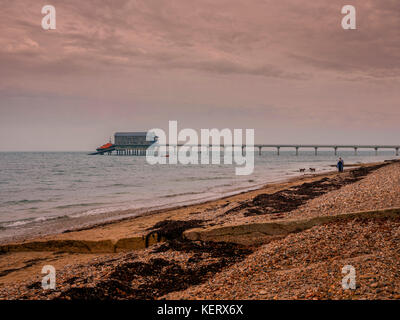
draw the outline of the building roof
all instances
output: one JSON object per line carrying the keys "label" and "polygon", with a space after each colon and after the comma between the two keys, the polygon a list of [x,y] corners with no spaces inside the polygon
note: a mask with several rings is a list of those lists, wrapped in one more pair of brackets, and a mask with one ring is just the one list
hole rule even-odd
{"label": "building roof", "polygon": [[[122,136],[142,136],[146,137],[147,136],[147,132],[117,132],[116,131],[115,136],[121,137]],[[153,134],[154,136],[154,133]]]}

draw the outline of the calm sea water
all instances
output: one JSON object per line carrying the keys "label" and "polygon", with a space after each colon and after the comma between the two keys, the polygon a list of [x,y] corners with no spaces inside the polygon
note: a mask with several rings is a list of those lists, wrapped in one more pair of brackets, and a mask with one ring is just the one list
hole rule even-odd
{"label": "calm sea water", "polygon": [[[251,189],[266,183],[283,180],[300,174],[298,168],[316,167],[318,172],[333,170],[329,165],[336,163],[337,158],[331,150],[327,151],[320,150],[317,157],[313,151],[300,150],[300,155],[296,157],[294,151],[281,151],[280,157],[273,151],[264,151],[260,157],[256,152],[254,173],[249,176],[235,176],[234,165],[149,165],[144,157],[122,156],[89,156],[85,153],[77,152],[34,152],[0,153],[0,239],[37,234],[46,234],[139,214],[147,210],[203,201]],[[353,151],[343,151],[338,153],[348,163],[381,161],[395,158],[393,151],[382,151],[376,157],[373,151],[360,151],[356,157]]]}

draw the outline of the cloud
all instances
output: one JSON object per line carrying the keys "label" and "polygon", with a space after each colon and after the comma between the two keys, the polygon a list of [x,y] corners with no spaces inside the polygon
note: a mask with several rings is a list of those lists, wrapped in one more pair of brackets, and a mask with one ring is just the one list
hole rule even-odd
{"label": "cloud", "polygon": [[180,0],[163,1],[153,0],[123,1],[119,2],[90,0],[83,2],[75,0],[66,2],[56,1],[58,23],[56,32],[44,32],[40,27],[39,3],[31,6],[25,1],[8,2],[1,16],[7,27],[2,31],[6,36],[1,43],[0,53],[18,55],[12,57],[17,68],[19,63],[18,56],[29,52],[41,55],[33,62],[40,67],[49,64],[57,65],[57,61],[64,63],[71,61],[81,69],[108,69],[112,65],[130,68],[179,69],[191,69],[204,72],[224,74],[240,74],[293,79],[307,79],[318,69],[341,73],[348,71],[360,72],[372,77],[376,72],[382,78],[387,71],[388,76],[399,75],[400,45],[399,25],[400,5],[395,1],[376,2],[372,0],[354,1],[358,12],[358,31],[345,31],[340,28],[341,12],[341,2],[336,0],[329,3],[287,0],[279,2],[254,0],[245,4],[239,1],[204,1],[193,4]]}
{"label": "cloud", "polygon": [[[332,128],[356,132],[363,126],[367,128],[374,119],[379,119],[379,128],[383,130],[387,125],[394,131],[399,99],[400,61],[400,3],[396,0],[351,0],[357,11],[357,30],[344,31],[341,27],[343,1],[276,0],[206,0],[198,1],[176,0],[86,0],[51,0],[57,11],[57,30],[44,31],[41,27],[41,8],[44,4],[36,1],[16,0],[2,2],[0,49],[0,125],[24,133],[26,117],[19,118],[20,114],[34,114],[32,128],[69,124],[63,121],[84,114],[80,121],[88,123],[86,130],[122,130],[137,127],[154,127],[154,122],[165,123],[172,117],[183,119],[190,125],[207,126],[211,121],[215,127],[220,123],[258,127],[262,133],[263,128],[273,127],[277,136],[290,138],[286,132],[292,132],[293,139],[300,137],[300,128],[306,128],[304,140],[311,136],[312,126],[326,130],[326,137]],[[3,143],[13,144],[12,140],[4,139]],[[39,132],[35,140],[40,141]]]}

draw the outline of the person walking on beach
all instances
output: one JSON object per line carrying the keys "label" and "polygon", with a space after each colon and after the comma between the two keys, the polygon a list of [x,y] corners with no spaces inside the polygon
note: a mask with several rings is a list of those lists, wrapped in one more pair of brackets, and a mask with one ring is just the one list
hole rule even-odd
{"label": "person walking on beach", "polygon": [[344,168],[344,162],[342,158],[340,156],[338,163],[337,162],[337,167],[339,172],[343,172]]}

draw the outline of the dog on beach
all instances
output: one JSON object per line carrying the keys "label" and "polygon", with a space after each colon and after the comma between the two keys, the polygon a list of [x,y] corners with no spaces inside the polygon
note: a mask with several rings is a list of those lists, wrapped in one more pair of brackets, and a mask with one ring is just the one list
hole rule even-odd
{"label": "dog on beach", "polygon": [[317,170],[314,168],[309,168],[310,172],[315,172]]}
{"label": "dog on beach", "polygon": [[305,172],[305,168],[300,168],[299,171],[301,172]]}

